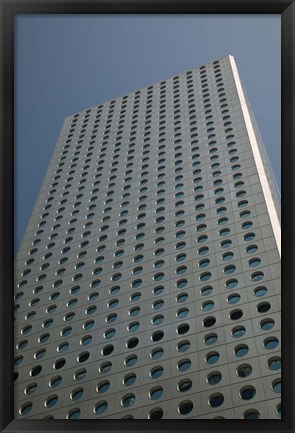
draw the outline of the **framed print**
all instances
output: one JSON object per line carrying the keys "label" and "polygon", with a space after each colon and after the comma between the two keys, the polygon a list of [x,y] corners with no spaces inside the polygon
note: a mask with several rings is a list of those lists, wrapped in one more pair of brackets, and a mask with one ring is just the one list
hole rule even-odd
{"label": "framed print", "polygon": [[279,1],[105,2],[101,1],[15,2],[1,2],[2,55],[1,192],[1,431],[77,431],[132,430],[263,431],[293,432],[294,349],[293,288],[293,215],[294,71],[294,1]]}

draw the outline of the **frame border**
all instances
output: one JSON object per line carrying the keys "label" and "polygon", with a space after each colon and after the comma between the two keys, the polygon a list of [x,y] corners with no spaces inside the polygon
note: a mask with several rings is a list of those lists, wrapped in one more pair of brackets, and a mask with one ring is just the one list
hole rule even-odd
{"label": "frame border", "polygon": [[14,345],[13,318],[13,277],[14,255],[13,248],[14,226],[14,145],[14,19],[17,14],[104,14],[108,13],[127,14],[280,14],[282,27],[281,38],[282,56],[281,60],[282,116],[282,219],[283,223],[282,240],[284,251],[282,265],[282,280],[283,286],[282,303],[284,314],[282,318],[283,331],[282,341],[284,365],[282,378],[284,391],[282,404],[283,420],[267,420],[242,422],[237,420],[176,420],[152,421],[153,433],[178,430],[216,432],[270,432],[293,433],[295,423],[294,408],[295,323],[292,305],[295,309],[293,284],[295,279],[293,264],[295,239],[293,222],[295,214],[294,196],[295,192],[295,179],[292,175],[295,155],[294,147],[295,97],[295,0],[122,0],[31,0],[0,0],[1,57],[0,80],[1,107],[0,126],[0,306],[1,310],[0,343],[0,358],[1,362],[0,381],[0,428],[2,433],[23,432],[55,432],[73,431],[77,432],[96,431],[116,432],[121,431],[147,431],[151,429],[151,421],[141,420],[126,421],[122,423],[118,420],[53,420],[13,420],[13,349]]}

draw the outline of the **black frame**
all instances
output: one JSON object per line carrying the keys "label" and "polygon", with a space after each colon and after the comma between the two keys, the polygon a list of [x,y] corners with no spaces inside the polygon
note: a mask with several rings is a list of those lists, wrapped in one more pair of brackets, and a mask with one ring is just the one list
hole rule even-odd
{"label": "black frame", "polygon": [[[0,344],[1,369],[0,376],[0,427],[3,432],[23,432],[28,431],[49,432],[75,431],[79,432],[94,431],[136,431],[153,429],[154,432],[180,430],[205,432],[270,432],[274,431],[288,433],[295,432],[294,401],[295,332],[294,314],[292,310],[294,303],[294,282],[295,278],[293,263],[295,239],[293,222],[295,214],[294,209],[295,179],[292,172],[295,167],[294,161],[295,83],[295,0],[123,0],[41,0],[27,1],[0,0],[1,58],[1,76],[0,85],[1,103],[0,130],[1,134],[0,149],[0,304],[1,311]],[[283,292],[282,297],[283,310],[282,323],[283,328],[282,341],[284,363],[282,381],[283,381],[282,420],[253,420],[249,421],[227,420],[169,420],[157,421],[135,420],[122,422],[118,420],[13,420],[13,355],[14,339],[13,334],[13,266],[14,260],[13,242],[14,224],[13,214],[14,170],[13,130],[14,86],[14,18],[16,14],[87,14],[115,13],[134,14],[161,14],[205,13],[240,14],[281,14],[282,32],[281,36],[282,58],[282,183],[283,198],[282,203],[282,234],[283,250],[282,273]]]}

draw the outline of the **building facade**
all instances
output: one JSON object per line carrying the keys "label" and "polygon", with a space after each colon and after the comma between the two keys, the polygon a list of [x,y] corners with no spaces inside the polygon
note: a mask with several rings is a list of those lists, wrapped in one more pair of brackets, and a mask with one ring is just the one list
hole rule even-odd
{"label": "building facade", "polygon": [[226,56],[216,61],[68,117],[65,120],[16,260],[15,325],[15,413],[16,418],[99,419],[277,419],[281,416],[280,299],[280,200],[270,166],[232,56]]}

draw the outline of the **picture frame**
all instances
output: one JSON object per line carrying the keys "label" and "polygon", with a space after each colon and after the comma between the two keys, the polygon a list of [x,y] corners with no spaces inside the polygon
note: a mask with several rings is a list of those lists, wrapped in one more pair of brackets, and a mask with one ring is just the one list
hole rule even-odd
{"label": "picture frame", "polygon": [[[295,327],[293,310],[294,304],[294,280],[293,271],[294,243],[294,191],[295,183],[293,174],[294,166],[293,146],[294,142],[295,60],[294,49],[295,7],[294,0],[224,0],[194,0],[182,1],[176,0],[124,1],[78,0],[53,2],[48,0],[30,2],[1,0],[1,98],[2,104],[0,129],[1,133],[1,142],[0,223],[0,264],[1,348],[0,415],[1,431],[6,433],[32,431],[41,432],[62,431],[149,431],[172,431],[181,429],[185,431],[216,432],[226,431],[241,432],[293,432],[295,423],[294,414],[294,331]],[[282,240],[283,246],[282,279],[283,286],[282,297],[282,313],[283,391],[282,400],[283,418],[279,420],[253,420],[249,421],[237,420],[165,420],[161,421],[137,420],[92,420],[79,420],[75,422],[66,420],[14,420],[13,413],[14,394],[13,389],[13,354],[14,350],[13,325],[13,268],[14,258],[13,243],[14,221],[13,217],[14,207],[13,193],[14,187],[14,149],[13,145],[14,93],[14,20],[17,14],[107,14],[129,14],[280,14],[282,29],[281,41],[282,45],[282,187],[283,194],[282,207]]]}

